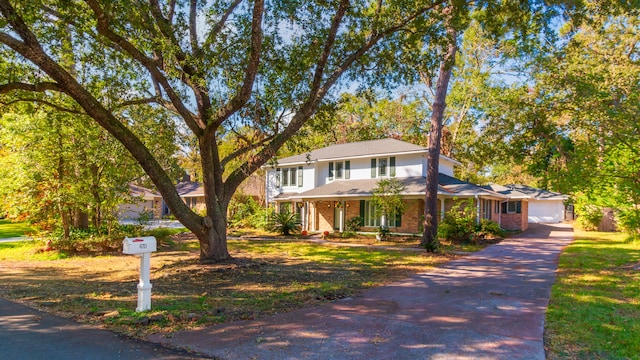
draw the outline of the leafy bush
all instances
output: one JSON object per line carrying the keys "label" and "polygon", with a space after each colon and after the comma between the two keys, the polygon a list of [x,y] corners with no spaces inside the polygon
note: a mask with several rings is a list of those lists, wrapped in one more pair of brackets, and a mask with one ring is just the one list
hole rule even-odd
{"label": "leafy bush", "polygon": [[632,205],[630,208],[621,210],[617,213],[617,225],[620,230],[630,235],[630,240],[636,240],[640,239],[640,209]]}
{"label": "leafy bush", "polygon": [[78,229],[72,228],[68,237],[64,237],[60,230],[50,233],[42,233],[39,238],[45,242],[50,241],[53,248],[62,252],[70,253],[83,252],[95,252],[114,251],[121,248],[123,239],[126,237],[140,236],[143,232],[143,226],[139,225],[120,225],[110,229],[110,233],[106,228],[97,229],[92,227],[87,229]]}
{"label": "leafy bush", "polygon": [[359,216],[356,216],[351,218],[346,221],[346,230],[351,232],[355,232],[360,231],[361,227],[360,223],[361,224],[363,219]]}
{"label": "leafy bush", "polygon": [[147,210],[149,211],[145,211],[141,212],[136,220],[136,223],[141,226],[148,225],[151,221],[153,219],[153,215],[154,215],[152,210]]}
{"label": "leafy bush", "polygon": [[438,227],[438,237],[457,242],[471,242],[477,230],[475,217],[475,211],[472,202],[463,201],[458,203],[446,213],[443,221]]}
{"label": "leafy bush", "polygon": [[253,228],[263,230],[269,230],[269,231],[273,228],[274,224],[275,210],[271,208],[259,208],[253,215],[249,217],[247,226]]}
{"label": "leafy bush", "polygon": [[487,219],[482,219],[479,228],[478,232],[482,234],[490,234],[495,236],[502,237],[506,236],[506,233],[500,226],[497,222]]}
{"label": "leafy bush", "polygon": [[228,222],[231,227],[255,227],[252,223],[252,217],[260,211],[261,207],[253,197],[245,195],[238,195],[233,197],[229,205],[228,211]]}
{"label": "leafy bush", "polygon": [[273,230],[281,234],[286,236],[290,235],[292,231],[294,231],[297,227],[297,218],[295,213],[284,212],[282,213],[276,213],[274,216],[274,221]]}
{"label": "leafy bush", "polygon": [[378,229],[377,233],[378,233],[380,239],[382,240],[386,240],[390,236],[391,232],[388,226],[380,226]]}
{"label": "leafy bush", "polygon": [[594,205],[581,203],[577,203],[575,207],[575,211],[577,216],[575,224],[581,229],[587,231],[596,231],[598,227],[604,216],[602,208],[598,206]]}

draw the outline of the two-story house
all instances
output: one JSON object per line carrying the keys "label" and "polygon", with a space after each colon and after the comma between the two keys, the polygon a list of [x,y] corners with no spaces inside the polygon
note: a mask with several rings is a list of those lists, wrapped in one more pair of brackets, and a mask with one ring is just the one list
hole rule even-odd
{"label": "two-story house", "polygon": [[[266,167],[266,198],[268,204],[274,204],[278,212],[296,212],[299,216],[302,228],[309,231],[344,231],[347,220],[358,216],[363,220],[361,224],[364,231],[375,231],[381,224],[381,219],[372,201],[373,191],[378,185],[378,181],[383,178],[396,178],[404,184],[405,189],[402,195],[405,206],[405,212],[387,218],[387,224],[394,233],[420,233],[424,210],[424,201],[426,186],[427,148],[390,138],[384,139],[333,145],[306,153],[277,160],[277,165]],[[455,199],[471,199],[477,208],[478,222],[481,217],[501,221],[501,209],[506,213],[511,207],[501,204],[508,204],[509,197],[489,189],[480,187],[453,177],[454,166],[460,163],[441,154],[439,164],[438,208],[441,216],[452,207]],[[518,201],[521,216],[527,217],[522,210],[526,205],[526,198]],[[513,228],[520,230],[526,229],[526,221]]]}

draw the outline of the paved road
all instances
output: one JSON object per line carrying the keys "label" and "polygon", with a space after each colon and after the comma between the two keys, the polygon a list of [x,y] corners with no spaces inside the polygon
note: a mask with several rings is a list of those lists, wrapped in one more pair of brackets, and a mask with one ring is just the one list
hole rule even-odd
{"label": "paved road", "polygon": [[512,359],[541,360],[545,358],[543,343],[543,325],[551,287],[555,279],[558,258],[561,250],[574,239],[572,229],[569,225],[534,225],[526,232],[464,258],[452,261],[428,273],[420,274],[399,282],[365,292],[362,296],[253,321],[244,321],[175,333],[168,337],[157,334],[149,336],[150,340],[188,348],[225,359],[323,359],[395,359]]}
{"label": "paved road", "polygon": [[117,335],[109,331],[79,324],[73,321],[46,314],[19,304],[0,299],[0,359],[7,360],[83,360],[142,359],[176,360],[191,359],[204,359],[185,352],[172,350],[156,344],[133,340]]}

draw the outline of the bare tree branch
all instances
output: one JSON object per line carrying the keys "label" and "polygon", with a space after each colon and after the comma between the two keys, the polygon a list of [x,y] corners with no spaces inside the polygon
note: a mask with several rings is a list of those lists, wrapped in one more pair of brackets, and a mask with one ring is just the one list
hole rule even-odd
{"label": "bare tree branch", "polygon": [[197,0],[190,0],[190,12],[189,25],[190,39],[192,51],[195,54],[200,52],[197,37]]}

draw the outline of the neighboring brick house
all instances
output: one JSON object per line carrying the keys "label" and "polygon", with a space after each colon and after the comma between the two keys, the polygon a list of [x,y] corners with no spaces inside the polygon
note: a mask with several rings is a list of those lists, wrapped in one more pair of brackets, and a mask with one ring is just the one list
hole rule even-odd
{"label": "neighboring brick house", "polygon": [[[362,219],[362,231],[374,231],[382,222],[375,210],[372,191],[382,178],[395,177],[406,186],[402,196],[405,202],[405,211],[399,216],[390,216],[387,223],[393,232],[404,233],[419,233],[423,217],[427,166],[427,148],[394,139],[375,140],[333,145],[306,153],[277,160],[277,164],[266,167],[266,202],[276,207],[278,211],[295,211],[299,216],[302,228],[309,231],[345,231],[346,221],[359,215]],[[511,206],[510,196],[454,178],[453,171],[458,162],[441,154],[439,163],[438,210],[441,215],[453,207],[455,199],[470,199],[477,210],[477,220],[484,218],[496,220],[506,229],[523,230],[527,228],[527,201],[518,200]]]}

